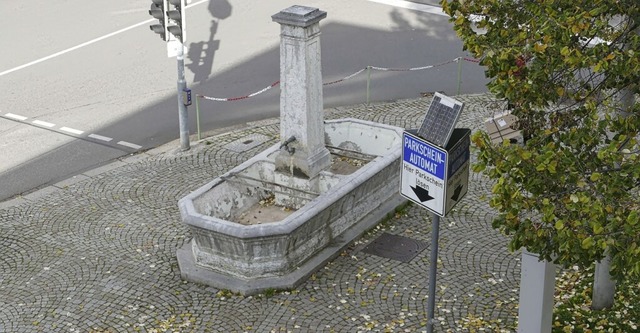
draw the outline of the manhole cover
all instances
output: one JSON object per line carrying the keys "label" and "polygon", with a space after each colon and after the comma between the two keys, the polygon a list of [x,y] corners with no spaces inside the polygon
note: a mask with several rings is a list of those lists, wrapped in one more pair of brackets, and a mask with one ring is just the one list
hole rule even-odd
{"label": "manhole cover", "polygon": [[405,262],[409,262],[420,252],[427,248],[428,243],[402,236],[394,235],[388,233],[384,233],[366,246],[362,251],[363,252],[382,257]]}
{"label": "manhole cover", "polygon": [[237,153],[241,153],[253,148],[271,139],[270,137],[260,134],[253,134],[244,137],[240,139],[234,141],[224,146],[227,149],[233,151]]}

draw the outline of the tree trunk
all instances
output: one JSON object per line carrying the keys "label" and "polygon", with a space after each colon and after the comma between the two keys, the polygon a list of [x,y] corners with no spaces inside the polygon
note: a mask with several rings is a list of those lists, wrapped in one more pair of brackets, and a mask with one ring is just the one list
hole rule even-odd
{"label": "tree trunk", "polygon": [[[594,279],[594,284],[592,298],[592,309],[599,310],[610,308],[614,305],[614,300],[616,283],[610,275],[610,266],[611,258],[607,250],[605,258],[596,263]],[[616,97],[620,108],[619,114],[625,117],[630,114],[626,111],[633,107],[635,101],[632,87],[627,87],[619,92]],[[636,28],[635,33],[640,34],[640,28]]]}
{"label": "tree trunk", "polygon": [[592,310],[603,310],[612,307],[614,303],[615,290],[616,284],[609,273],[610,267],[610,255],[608,254],[601,261],[596,263],[594,278],[594,282],[592,298]]}

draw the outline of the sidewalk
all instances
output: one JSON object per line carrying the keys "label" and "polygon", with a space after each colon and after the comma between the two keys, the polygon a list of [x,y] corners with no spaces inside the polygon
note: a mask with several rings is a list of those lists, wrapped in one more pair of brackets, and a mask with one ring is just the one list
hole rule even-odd
{"label": "sidewalk", "polygon": [[[204,139],[185,152],[177,151],[178,144],[171,144],[106,165],[26,196],[0,203],[0,332],[420,332],[425,330],[428,291],[429,247],[407,264],[361,252],[364,246],[385,232],[429,243],[431,227],[428,211],[414,205],[391,221],[369,233],[295,290],[251,297],[235,296],[214,288],[181,281],[176,259],[176,250],[191,238],[188,229],[181,223],[177,203],[178,199],[279,140],[278,118],[254,123],[248,127]],[[507,252],[507,239],[490,227],[494,213],[483,198],[492,188],[485,177],[472,173],[466,197],[441,222],[435,332],[474,332],[481,326],[488,332],[512,332],[516,320],[520,272],[518,255]],[[419,128],[431,97],[387,103],[328,109],[325,118],[358,118],[408,128]],[[465,95],[454,97],[466,104],[457,126],[480,130],[484,118],[491,116],[490,95]],[[265,142],[247,150],[238,142]]]}

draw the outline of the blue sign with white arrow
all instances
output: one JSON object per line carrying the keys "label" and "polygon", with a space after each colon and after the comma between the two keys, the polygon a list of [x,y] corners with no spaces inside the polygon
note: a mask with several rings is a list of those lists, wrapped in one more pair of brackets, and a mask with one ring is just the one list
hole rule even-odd
{"label": "blue sign with white arrow", "polygon": [[467,192],[468,184],[470,157],[470,129],[455,129],[450,141],[444,149],[421,138],[410,132],[403,132],[403,142],[401,180],[401,195],[440,216],[444,216]]}
{"label": "blue sign with white arrow", "polygon": [[407,132],[404,132],[403,137],[402,171],[401,178],[401,194],[407,198],[428,209],[441,216],[444,216],[445,202],[445,193],[448,155],[446,151],[441,148]]}

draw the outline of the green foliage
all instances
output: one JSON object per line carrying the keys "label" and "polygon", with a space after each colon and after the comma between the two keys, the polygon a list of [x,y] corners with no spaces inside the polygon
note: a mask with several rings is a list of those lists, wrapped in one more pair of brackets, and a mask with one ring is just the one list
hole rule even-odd
{"label": "green foliage", "polygon": [[640,282],[628,279],[617,285],[616,301],[612,308],[600,311],[591,311],[591,297],[594,278],[594,266],[586,270],[569,269],[562,272],[556,280],[556,299],[552,332],[557,333],[569,332],[574,333],[605,332],[640,332],[640,307],[636,306],[640,301]]}
{"label": "green foliage", "polygon": [[620,103],[619,92],[628,90],[637,98],[640,79],[640,3],[636,0],[530,0],[454,0],[442,2],[467,50],[480,59],[490,80],[489,88],[497,97],[506,99],[516,106],[514,112],[527,139],[524,146],[505,144],[493,146],[485,133],[475,133],[472,140],[479,149],[478,162],[472,167],[475,172],[483,172],[495,181],[490,202],[500,213],[492,225],[511,237],[510,247],[514,250],[524,247],[560,264],[587,267],[603,257],[606,248],[612,256],[612,274],[619,278],[631,276],[640,277],[640,225],[638,219],[640,172],[638,134],[640,130],[639,104]]}

